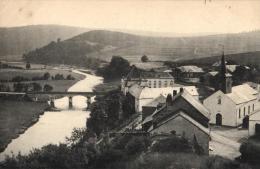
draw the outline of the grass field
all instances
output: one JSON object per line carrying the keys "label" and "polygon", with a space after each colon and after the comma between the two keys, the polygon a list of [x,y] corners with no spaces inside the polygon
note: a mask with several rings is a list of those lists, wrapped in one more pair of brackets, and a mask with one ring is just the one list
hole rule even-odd
{"label": "grass field", "polygon": [[0,99],[0,152],[4,150],[4,149],[13,138],[15,138],[21,133],[25,131],[25,129],[32,125],[37,120],[39,116],[44,110],[44,109],[48,107],[47,103],[32,102],[26,101],[13,101]]}
{"label": "grass field", "polygon": [[28,69],[30,70],[22,69],[0,69],[0,80],[11,80],[13,77],[18,76],[22,76],[26,78],[30,79],[34,77],[40,77],[44,75],[44,73],[49,72],[51,76],[55,76],[57,74],[64,74],[62,75],[66,78],[68,75],[72,75],[75,79],[79,80],[84,78],[84,76],[77,74],[73,72],[71,72],[67,70],[61,70],[53,69],[47,68],[49,69]]}

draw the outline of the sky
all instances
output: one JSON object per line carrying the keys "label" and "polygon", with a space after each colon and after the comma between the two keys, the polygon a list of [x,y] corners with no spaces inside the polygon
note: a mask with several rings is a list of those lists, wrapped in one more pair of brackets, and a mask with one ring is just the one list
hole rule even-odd
{"label": "sky", "polygon": [[185,33],[189,34],[196,33],[232,33],[256,30],[260,28],[260,0],[205,0],[195,0],[191,1],[187,0],[103,0],[0,0],[0,27],[8,27],[43,24],[54,24],[76,26],[90,28],[109,29],[113,28],[120,29],[146,31],[176,33]]}

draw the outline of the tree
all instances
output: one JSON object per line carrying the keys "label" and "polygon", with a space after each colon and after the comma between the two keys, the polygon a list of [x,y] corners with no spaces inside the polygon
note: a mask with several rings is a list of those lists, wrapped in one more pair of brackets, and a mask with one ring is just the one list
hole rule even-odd
{"label": "tree", "polygon": [[42,89],[41,85],[38,83],[32,83],[33,89],[33,91],[41,91]]}
{"label": "tree", "polygon": [[149,59],[148,58],[146,55],[144,55],[141,57],[141,61],[144,62],[148,62]]}
{"label": "tree", "polygon": [[29,60],[26,64],[26,69],[30,69],[31,67]]}
{"label": "tree", "polygon": [[43,78],[44,80],[48,80],[50,78],[50,74],[51,73],[48,72],[44,73]]}
{"label": "tree", "polygon": [[47,92],[50,91],[54,90],[53,89],[53,87],[51,85],[47,84],[45,84],[43,90]]}
{"label": "tree", "polygon": [[69,80],[75,80],[75,79],[72,75],[68,74],[70,75],[67,75],[66,79]]}

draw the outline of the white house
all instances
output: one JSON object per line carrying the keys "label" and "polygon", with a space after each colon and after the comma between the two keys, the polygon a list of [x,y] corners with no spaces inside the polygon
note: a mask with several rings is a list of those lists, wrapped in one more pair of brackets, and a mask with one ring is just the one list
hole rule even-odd
{"label": "white house", "polygon": [[122,78],[121,81],[121,90],[125,95],[129,90],[129,88],[136,84],[137,84],[142,87],[154,88],[158,88],[173,87],[174,85],[174,78],[168,73],[170,72],[164,72],[146,71],[140,70],[138,69],[133,65],[130,71],[127,76]]}
{"label": "white house", "polygon": [[243,123],[243,119],[249,115],[253,112],[259,107],[259,103],[257,98],[258,92],[252,88],[247,84],[237,86],[233,87],[232,88],[230,93],[225,93],[220,90],[216,92],[204,100],[203,104],[210,112],[210,123],[219,125],[232,126],[236,127],[237,126],[241,125]]}
{"label": "white house", "polygon": [[[166,98],[168,94],[172,94],[174,90],[177,92],[179,92],[181,87],[174,87],[156,88],[142,87],[142,86],[135,84],[129,90],[129,94],[131,94],[135,99],[135,111],[138,112],[142,112],[142,107],[147,105],[153,102],[157,98],[161,96],[163,96]],[[197,88],[194,86],[184,86],[186,87],[182,87],[188,92],[195,98],[198,100],[199,100],[199,96]]]}

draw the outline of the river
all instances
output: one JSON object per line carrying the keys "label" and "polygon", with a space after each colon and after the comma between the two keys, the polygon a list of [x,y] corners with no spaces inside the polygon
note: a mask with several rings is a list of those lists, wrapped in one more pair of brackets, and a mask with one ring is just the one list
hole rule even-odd
{"label": "river", "polygon": [[[27,154],[34,148],[40,148],[45,145],[50,144],[56,144],[64,142],[66,137],[70,137],[73,128],[80,128],[86,126],[86,121],[89,116],[90,112],[88,111],[82,111],[87,107],[86,100],[85,96],[73,96],[73,110],[68,110],[68,97],[59,98],[54,101],[56,107],[62,110],[57,112],[46,111],[41,117],[40,115],[39,121],[29,128],[22,134],[17,138],[12,140],[12,141],[7,147],[4,152],[0,154],[0,161],[2,161],[6,155],[18,154],[19,152],[22,154]],[[96,76],[80,72],[81,71],[74,70],[75,73],[78,73],[86,76],[86,78],[78,82],[68,89],[68,91],[92,91],[94,87],[99,84],[103,81],[101,77]]]}

